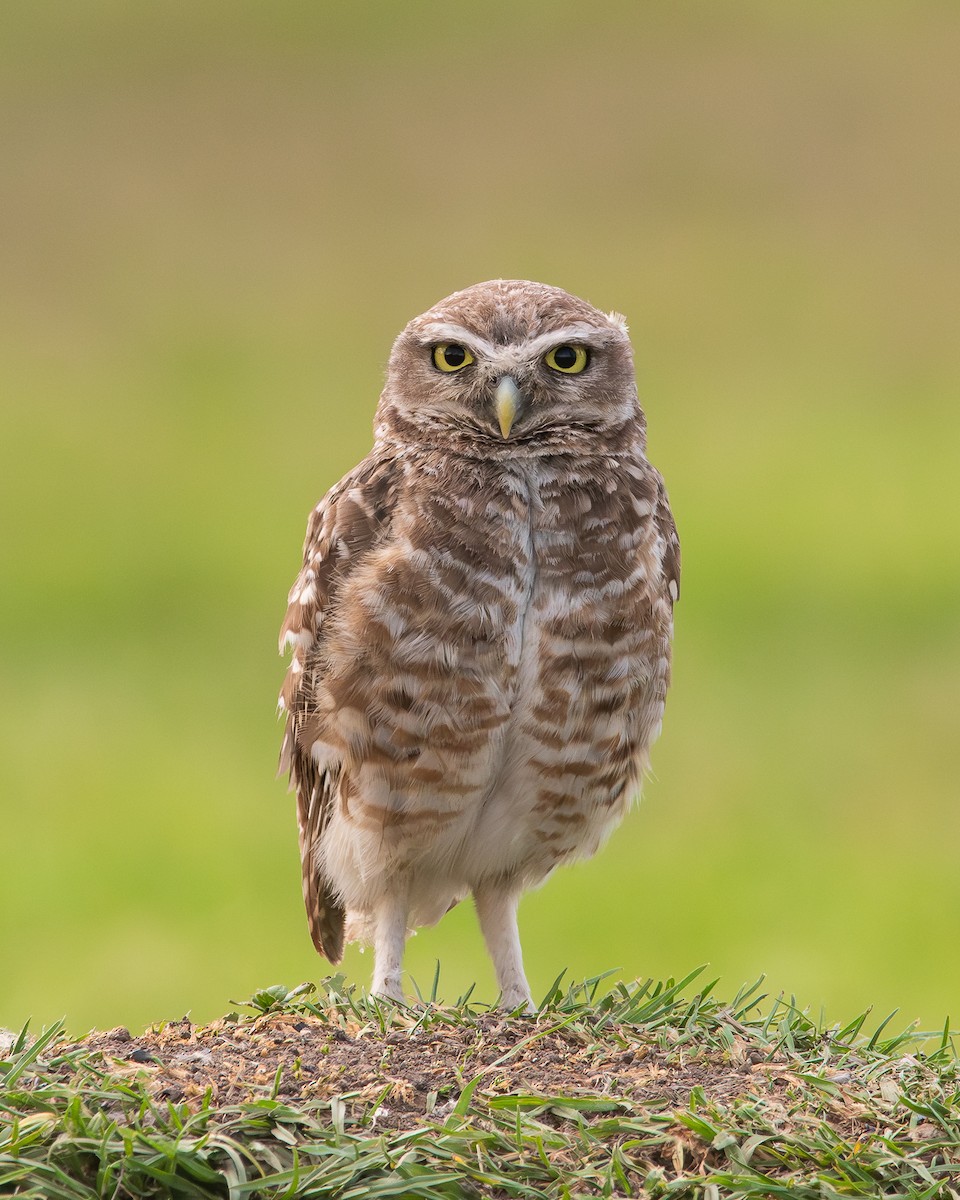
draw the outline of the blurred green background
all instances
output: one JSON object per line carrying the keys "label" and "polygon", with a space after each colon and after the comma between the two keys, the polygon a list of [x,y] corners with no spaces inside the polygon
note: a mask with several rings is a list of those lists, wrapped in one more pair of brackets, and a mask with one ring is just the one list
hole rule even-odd
{"label": "blurred green background", "polygon": [[[510,3],[96,2],[54,6],[7,0],[3,16],[0,343],[0,789],[0,1025],[67,1016],[72,1031],[182,1015],[208,1020],[259,986],[321,975],[301,911],[293,803],[273,774],[279,735],[273,709],[283,670],[274,645],[311,505],[365,452],[390,341],[409,318],[452,290],[492,276],[541,278],[629,316],[654,459],[667,478],[684,545],[684,591],[677,618],[675,683],[645,800],[596,861],[560,872],[520,909],[528,966],[538,997],[559,972],[667,976],[707,961],[727,994],[758,975],[839,1021],[872,1004],[928,1027],[960,1014],[960,482],[960,8],[954,2]],[[469,905],[411,941],[407,965],[426,987],[441,959],[441,994],[451,1001],[472,982],[492,1000],[493,981]],[[366,985],[372,960],[351,949],[346,974]]]}

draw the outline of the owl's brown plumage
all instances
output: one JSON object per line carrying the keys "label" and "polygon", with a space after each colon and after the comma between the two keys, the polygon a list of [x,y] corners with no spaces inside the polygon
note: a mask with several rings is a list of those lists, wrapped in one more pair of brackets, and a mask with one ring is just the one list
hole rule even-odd
{"label": "owl's brown plumage", "polygon": [[280,700],[288,717],[281,760],[297,791],[305,902],[314,944],[331,961],[339,961],[346,936],[372,936],[375,947],[374,991],[399,998],[401,962],[407,928],[432,922],[471,891],[507,1008],[530,1002],[516,926],[518,897],[563,862],[592,854],[622,818],[636,790],[661,721],[669,678],[672,610],[679,588],[679,544],[662,479],[645,457],[645,422],[638,400],[625,323],[556,288],[523,281],[491,281],[455,293],[409,323],[393,347],[370,454],[326,495],[310,517],[302,569],[292,589],[280,642],[294,651]]}

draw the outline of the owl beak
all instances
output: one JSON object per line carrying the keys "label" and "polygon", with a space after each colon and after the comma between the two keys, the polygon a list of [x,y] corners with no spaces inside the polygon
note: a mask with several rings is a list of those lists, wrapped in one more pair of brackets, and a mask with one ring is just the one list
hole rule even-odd
{"label": "owl beak", "polygon": [[520,396],[520,392],[516,382],[511,376],[506,375],[501,378],[495,393],[495,403],[496,413],[501,433],[504,439],[508,439],[516,417]]}

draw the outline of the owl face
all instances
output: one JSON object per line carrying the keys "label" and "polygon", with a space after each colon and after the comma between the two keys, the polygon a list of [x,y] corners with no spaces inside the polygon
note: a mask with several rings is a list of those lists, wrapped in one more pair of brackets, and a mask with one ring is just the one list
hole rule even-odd
{"label": "owl face", "polygon": [[524,281],[491,281],[457,292],[410,322],[395,343],[389,363],[387,382],[381,401],[380,423],[401,423],[405,435],[430,445],[509,455],[551,451],[595,441],[639,417],[631,350],[623,319],[614,314],[607,315],[560,289]]}

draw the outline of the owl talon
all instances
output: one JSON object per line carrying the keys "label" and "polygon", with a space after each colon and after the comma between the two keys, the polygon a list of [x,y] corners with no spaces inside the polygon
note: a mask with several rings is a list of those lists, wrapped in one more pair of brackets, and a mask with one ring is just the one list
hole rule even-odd
{"label": "owl talon", "polygon": [[386,981],[378,986],[376,982],[372,985],[371,992],[372,996],[378,999],[387,1000],[401,1004],[406,1005],[406,999],[398,979],[391,981]]}
{"label": "owl talon", "polygon": [[501,997],[497,1007],[501,1011],[508,1014],[522,1016],[532,1016],[536,1014],[537,1010],[529,993],[516,991],[504,993]]}

